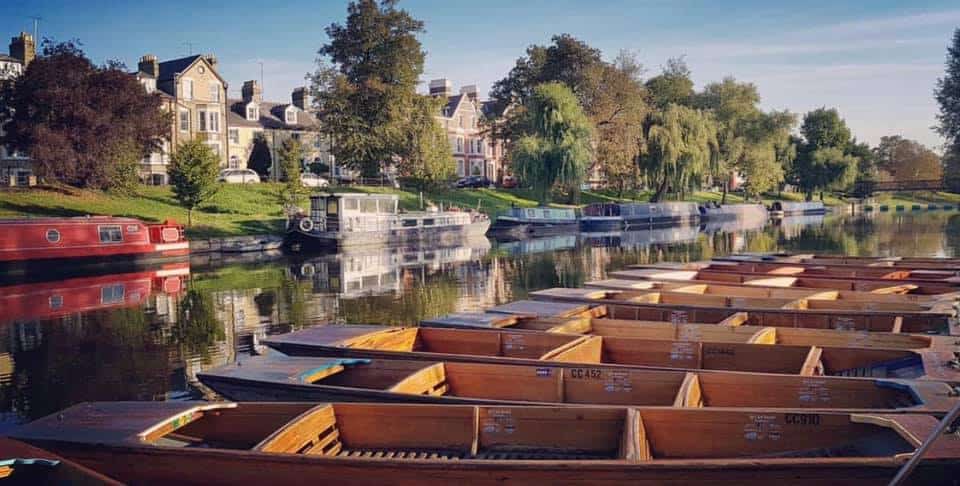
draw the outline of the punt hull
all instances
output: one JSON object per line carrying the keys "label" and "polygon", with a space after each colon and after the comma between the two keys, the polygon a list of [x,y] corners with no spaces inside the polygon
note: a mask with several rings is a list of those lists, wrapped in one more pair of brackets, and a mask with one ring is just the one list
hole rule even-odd
{"label": "punt hull", "polygon": [[[125,482],[143,484],[297,484],[325,482],[341,485],[381,485],[385,484],[444,485],[454,483],[486,485],[522,484],[565,485],[625,484],[672,485],[732,484],[766,486],[780,482],[803,485],[843,485],[884,484],[892,478],[907,459],[845,458],[815,458],[700,460],[663,460],[649,464],[614,461],[511,461],[401,460],[370,458],[342,458],[288,454],[269,454],[241,451],[103,445],[95,447],[42,440],[41,445],[59,454]],[[944,485],[944,479],[960,476],[960,466],[954,459],[931,459],[922,461],[911,476],[909,484]]]}

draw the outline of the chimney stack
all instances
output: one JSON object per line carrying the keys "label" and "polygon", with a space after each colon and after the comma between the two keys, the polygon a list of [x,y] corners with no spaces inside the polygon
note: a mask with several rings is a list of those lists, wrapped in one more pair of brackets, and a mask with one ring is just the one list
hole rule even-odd
{"label": "chimney stack", "polygon": [[151,76],[155,78],[159,78],[159,65],[157,56],[150,54],[146,54],[140,58],[138,65],[138,71]]}
{"label": "chimney stack", "polygon": [[204,54],[203,56],[204,58],[211,67],[212,69],[216,70],[218,62],[216,56],[212,54]]}
{"label": "chimney stack", "polygon": [[312,103],[312,98],[306,87],[296,87],[292,93],[292,99],[293,105],[304,111],[310,111]]}
{"label": "chimney stack", "polygon": [[262,88],[256,80],[249,80],[244,82],[241,90],[243,101],[246,103],[253,101],[257,103],[262,103]]}
{"label": "chimney stack", "polygon": [[35,45],[35,41],[32,35],[22,31],[19,36],[12,38],[9,47],[10,56],[20,60],[24,67],[25,68],[33,61],[36,55]]}
{"label": "chimney stack", "polygon": [[473,101],[477,101],[478,97],[477,86],[475,85],[468,85],[462,87],[460,91],[461,95],[466,95],[469,99]]}
{"label": "chimney stack", "polygon": [[444,78],[443,78],[430,81],[429,86],[429,94],[432,96],[439,96],[448,97],[452,95],[453,93],[452,85],[450,81]]}

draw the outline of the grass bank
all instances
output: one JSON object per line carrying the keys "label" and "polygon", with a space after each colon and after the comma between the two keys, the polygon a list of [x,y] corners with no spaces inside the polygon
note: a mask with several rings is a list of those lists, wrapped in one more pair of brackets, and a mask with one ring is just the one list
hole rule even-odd
{"label": "grass bank", "polygon": [[[149,221],[171,219],[186,222],[186,211],[177,205],[169,187],[141,186],[135,195],[129,196],[61,187],[43,187],[0,191],[0,218],[99,215],[129,216]],[[279,184],[266,183],[246,185],[232,184],[223,186],[213,199],[194,211],[192,227],[188,229],[189,236],[196,238],[275,233],[282,231],[284,222],[277,196]],[[438,204],[477,208],[493,217],[508,210],[511,206],[532,207],[537,205],[534,193],[525,189],[442,189],[423,193],[423,199]],[[880,194],[873,200],[873,204],[902,205],[909,208],[913,204],[960,204],[960,194],[937,192]],[[417,191],[375,187],[351,187],[337,190],[398,195],[402,209],[413,210],[420,208],[420,196]],[[649,201],[651,192],[626,193],[621,198],[613,191],[586,191],[581,194],[580,203],[627,201]],[[697,202],[719,201],[722,196],[719,192],[701,191],[688,194],[686,200]],[[785,193],[779,196],[770,194],[762,200],[766,205],[777,199],[802,200],[802,194]],[[826,205],[843,205],[844,201],[829,193],[825,198]],[[743,202],[742,196],[732,193],[727,196],[727,203]],[[572,207],[564,204],[554,204],[559,207]]]}

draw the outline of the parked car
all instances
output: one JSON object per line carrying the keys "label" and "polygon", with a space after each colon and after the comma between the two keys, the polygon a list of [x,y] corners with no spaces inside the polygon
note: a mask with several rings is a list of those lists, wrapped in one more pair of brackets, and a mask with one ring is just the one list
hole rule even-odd
{"label": "parked car", "polygon": [[220,182],[233,183],[260,183],[261,181],[259,175],[254,171],[250,169],[226,169],[221,172],[217,180]]}
{"label": "parked car", "polygon": [[481,188],[488,187],[492,185],[492,181],[484,176],[468,176],[460,179],[456,181],[455,186],[457,188]]}
{"label": "parked car", "polygon": [[518,184],[517,179],[511,175],[507,175],[502,177],[501,186],[503,188],[515,188]]}
{"label": "parked car", "polygon": [[306,187],[321,188],[325,188],[329,187],[329,182],[327,179],[315,174],[311,173],[306,173],[301,175],[301,181],[302,185]]}

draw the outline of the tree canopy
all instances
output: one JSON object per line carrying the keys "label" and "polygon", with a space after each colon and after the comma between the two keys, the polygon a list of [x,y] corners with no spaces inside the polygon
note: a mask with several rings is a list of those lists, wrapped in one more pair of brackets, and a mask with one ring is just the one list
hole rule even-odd
{"label": "tree canopy", "polygon": [[136,182],[136,169],[132,165],[160,146],[160,141],[169,131],[169,114],[162,111],[160,94],[148,94],[133,76],[129,75],[121,63],[112,62],[96,67],[86,56],[77,42],[56,43],[48,40],[44,42],[42,52],[6,90],[3,96],[7,110],[4,141],[16,149],[27,153],[32,160],[35,173],[43,178],[81,187],[102,189]]}
{"label": "tree canopy", "polygon": [[400,174],[411,179],[422,188],[432,185],[436,185],[451,178],[455,172],[455,164],[446,132],[432,114],[440,112],[446,100],[441,98],[419,97],[413,103],[409,118],[411,129],[407,131],[406,149],[401,155],[399,166]]}
{"label": "tree canopy", "polygon": [[639,159],[639,167],[651,186],[656,189],[650,201],[660,201],[669,189],[680,191],[698,187],[709,173],[711,166],[715,164],[719,154],[716,123],[711,113],[686,106],[672,103],[663,110],[652,113],[644,123],[644,132],[646,143]]}
{"label": "tree canopy", "polygon": [[945,64],[945,73],[943,77],[938,79],[934,94],[939,106],[938,123],[937,129],[939,133],[945,140],[944,166],[946,171],[945,182],[954,190],[960,190],[960,27],[954,31],[952,42],[948,47]]}
{"label": "tree canopy", "polygon": [[576,191],[583,180],[589,163],[593,156],[591,143],[593,128],[571,89],[562,83],[546,83],[535,88],[526,101],[522,124],[526,133],[513,145],[511,157],[517,174],[524,183],[531,184],[539,195],[541,204],[548,202],[550,190],[556,185],[566,186]]}
{"label": "tree canopy", "polygon": [[349,3],[347,20],[342,24],[333,23],[325,29],[329,42],[319,49],[318,69],[312,77],[315,102],[324,130],[333,139],[332,151],[339,163],[362,172],[365,176],[375,176],[383,164],[410,150],[410,130],[423,130],[422,126],[412,126],[409,116],[413,108],[428,109],[430,105],[418,102],[416,86],[423,69],[425,54],[416,35],[424,32],[423,23],[397,7],[397,0],[359,0]]}
{"label": "tree canopy", "polygon": [[179,204],[188,210],[188,225],[192,225],[192,211],[198,206],[213,196],[219,188],[217,180],[219,172],[219,158],[207,144],[198,138],[183,142],[174,152],[171,157],[168,173],[174,195]]}
{"label": "tree canopy", "polygon": [[904,138],[898,135],[882,137],[880,143],[874,150],[877,169],[881,171],[884,178],[899,180],[940,180],[943,173],[940,157],[934,152],[918,142]]}

